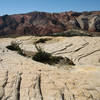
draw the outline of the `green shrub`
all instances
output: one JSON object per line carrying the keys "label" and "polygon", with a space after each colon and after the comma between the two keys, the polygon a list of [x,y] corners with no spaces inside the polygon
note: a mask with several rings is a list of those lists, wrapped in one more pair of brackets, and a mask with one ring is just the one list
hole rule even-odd
{"label": "green shrub", "polygon": [[48,63],[50,60],[51,54],[41,50],[42,51],[38,51],[33,57],[33,60],[45,63]]}
{"label": "green shrub", "polygon": [[69,58],[65,57],[66,58],[59,56],[53,56],[49,53],[46,52],[39,47],[38,47],[36,43],[35,46],[37,50],[36,54],[32,57],[33,60],[44,63],[47,63],[51,65],[58,64],[62,62],[64,63],[62,64],[75,65],[73,62],[73,60],[72,62]]}
{"label": "green shrub", "polygon": [[11,43],[12,44],[6,47],[6,48],[13,51],[16,51],[21,55],[25,56],[24,52],[23,54],[23,49],[22,49],[18,46],[21,44],[14,42],[16,41],[12,41]]}
{"label": "green shrub", "polygon": [[44,43],[49,40],[52,40],[49,38],[41,38],[34,43]]}
{"label": "green shrub", "polygon": [[7,46],[8,49],[14,51],[18,51],[20,49],[19,44],[18,44],[15,42],[11,42],[11,45]]}
{"label": "green shrub", "polygon": [[38,46],[37,45],[35,42],[35,46],[37,50],[36,54],[32,57],[33,60],[41,62],[46,63],[50,60],[51,54],[46,52],[43,50],[41,50],[43,49]]}

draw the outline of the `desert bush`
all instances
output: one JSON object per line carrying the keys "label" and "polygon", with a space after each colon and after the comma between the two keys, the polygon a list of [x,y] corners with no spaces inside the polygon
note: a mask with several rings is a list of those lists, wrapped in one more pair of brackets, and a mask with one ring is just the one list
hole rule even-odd
{"label": "desert bush", "polygon": [[8,49],[13,51],[17,51],[20,55],[24,55],[25,56],[24,52],[23,54],[23,49],[21,49],[19,45],[20,45],[20,44],[14,41],[12,41],[10,45],[6,47]]}
{"label": "desert bush", "polygon": [[36,45],[38,44],[35,44],[35,46],[37,50],[36,54],[34,55],[32,59],[36,61],[37,61],[41,62],[46,63],[50,61],[51,54],[46,52],[43,50],[41,50],[43,49]]}
{"label": "desert bush", "polygon": [[13,51],[17,51],[20,50],[19,44],[14,41],[12,41],[10,45],[6,47],[9,49]]}
{"label": "desert bush", "polygon": [[74,29],[70,30],[59,33],[48,34],[47,36],[52,36],[56,37],[60,36],[67,37],[80,36],[91,36],[93,35],[88,33],[90,32],[86,32],[84,31],[80,32],[80,30],[72,30]]}
{"label": "desert bush", "polygon": [[51,53],[45,52],[44,50],[37,46],[37,44],[35,44],[35,46],[37,50],[36,54],[32,57],[33,60],[44,63],[47,63],[51,65],[58,64],[61,62],[63,62],[63,64],[74,65],[75,65],[74,62],[69,59],[70,58],[64,57],[66,58],[59,56],[52,56]]}
{"label": "desert bush", "polygon": [[49,63],[51,55],[51,54],[41,50],[42,51],[38,51],[33,57],[34,60],[45,63]]}
{"label": "desert bush", "polygon": [[49,40],[52,40],[49,38],[41,38],[34,43],[44,43]]}

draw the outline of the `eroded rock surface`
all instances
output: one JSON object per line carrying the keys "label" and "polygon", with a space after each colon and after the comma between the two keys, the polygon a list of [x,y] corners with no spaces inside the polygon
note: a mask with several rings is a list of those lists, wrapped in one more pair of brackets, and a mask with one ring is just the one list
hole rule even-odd
{"label": "eroded rock surface", "polygon": [[[38,67],[37,70],[33,68],[30,70],[22,70],[21,73],[14,71],[8,71],[8,76],[7,74],[6,76],[7,72],[2,69],[0,69],[0,96],[1,100],[71,100],[99,100],[100,98],[100,79],[99,81],[100,73],[100,68],[98,67],[79,67],[73,68],[69,70],[60,69],[50,68],[46,68],[44,71],[43,69]],[[7,78],[5,86],[2,86],[2,83],[5,83],[5,78]]]}
{"label": "eroded rock surface", "polygon": [[[59,55],[72,57],[74,62],[78,65],[76,66],[60,65],[59,68],[55,66],[51,66],[47,64],[40,63],[35,61],[30,58],[25,57],[20,55],[15,51],[8,50],[6,47],[8,45],[13,41],[17,40],[21,40],[23,45],[19,45],[25,50],[33,51],[37,51],[36,50],[33,43],[34,43],[35,39],[42,38],[40,37],[21,37],[17,38],[5,38],[0,39],[0,100],[100,100],[100,69],[99,65],[100,64],[95,61],[99,58],[99,44],[100,38],[94,37],[74,37],[70,38],[60,37],[48,37],[53,39],[50,40],[43,44],[42,43],[38,44],[43,47],[43,49],[47,51],[47,52],[51,52],[55,55]],[[95,63],[99,66],[93,65],[94,64],[92,63]],[[91,62],[92,64],[88,63]],[[84,65],[87,64],[89,65]]]}
{"label": "eroded rock surface", "polygon": [[[50,34],[63,32],[68,30],[69,29],[78,29],[90,31],[97,32],[99,32],[98,35],[100,36],[100,11],[88,12],[81,12],[83,13],[74,12],[70,11],[72,12],[55,13],[36,12],[33,12],[25,14],[12,15],[8,15],[0,16],[0,36],[19,35],[28,35],[32,34],[35,35],[39,34],[46,35]],[[95,32],[94,35],[97,35]]]}
{"label": "eroded rock surface", "polygon": [[[24,51],[28,55],[29,52],[29,55],[32,54],[37,51],[34,44],[34,41],[38,40],[42,38],[50,38],[52,39],[44,43],[40,43],[38,44],[41,48],[47,52],[52,53],[52,55],[58,56],[67,57],[73,61],[76,65],[100,65],[100,45],[99,47],[100,43],[100,38],[98,37],[82,37],[76,36],[78,37],[69,37],[71,38],[63,37],[30,37],[27,39],[22,39],[22,44],[20,46]],[[19,39],[20,41],[20,38]]]}

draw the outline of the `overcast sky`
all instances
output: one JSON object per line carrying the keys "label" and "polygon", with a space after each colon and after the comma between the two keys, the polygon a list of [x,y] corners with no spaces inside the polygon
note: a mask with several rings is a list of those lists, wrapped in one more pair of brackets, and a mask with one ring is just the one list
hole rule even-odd
{"label": "overcast sky", "polygon": [[100,10],[100,0],[0,0],[0,15],[11,14],[27,13],[28,12],[36,11],[51,12],[57,12],[72,11],[70,10],[75,11],[93,11]]}

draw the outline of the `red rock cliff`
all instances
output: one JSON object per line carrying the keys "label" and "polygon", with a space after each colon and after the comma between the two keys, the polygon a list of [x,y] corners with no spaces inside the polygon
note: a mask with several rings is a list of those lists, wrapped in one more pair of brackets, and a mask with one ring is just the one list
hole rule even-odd
{"label": "red rock cliff", "polygon": [[100,32],[100,11],[95,11],[93,12],[84,12],[80,13],[76,12],[69,12],[57,13],[53,13],[37,12],[33,12],[25,14],[9,15],[5,15],[0,17],[0,35],[17,34],[23,35],[24,34],[42,34],[46,35],[45,34],[61,32],[65,31],[69,29],[79,29],[95,32]]}

